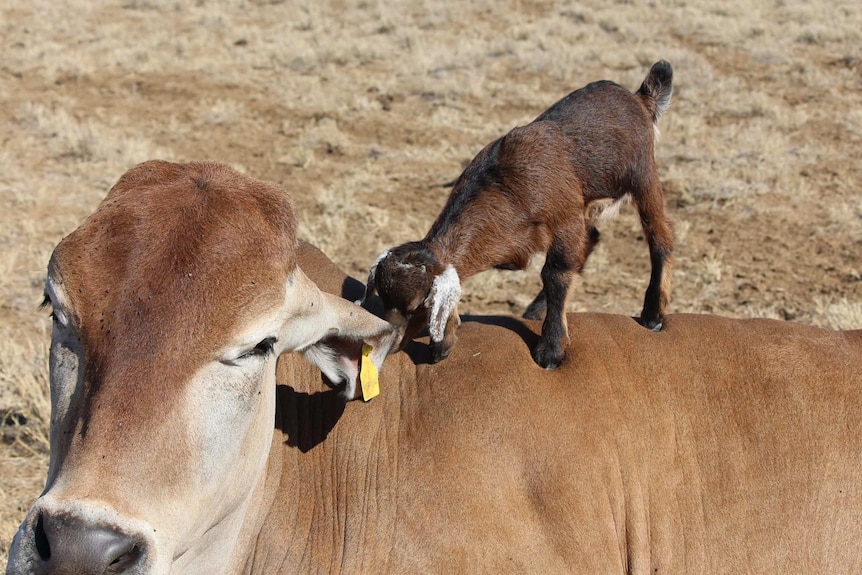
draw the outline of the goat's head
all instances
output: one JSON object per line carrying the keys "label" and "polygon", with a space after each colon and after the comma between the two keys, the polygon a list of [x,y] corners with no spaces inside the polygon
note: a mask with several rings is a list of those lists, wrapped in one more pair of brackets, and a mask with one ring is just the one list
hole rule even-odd
{"label": "goat's head", "polygon": [[402,347],[428,325],[433,340],[440,341],[446,324],[460,297],[460,283],[457,272],[452,265],[444,265],[424,242],[409,242],[383,252],[374,263],[369,273],[365,298],[377,291],[383,303],[385,319],[398,328],[401,333]]}

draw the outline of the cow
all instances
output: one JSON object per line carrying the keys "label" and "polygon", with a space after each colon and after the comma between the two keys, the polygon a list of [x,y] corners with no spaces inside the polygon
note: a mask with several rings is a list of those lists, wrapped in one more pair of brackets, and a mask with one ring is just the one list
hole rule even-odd
{"label": "cow", "polygon": [[[835,331],[766,319],[742,320],[703,315],[667,315],[662,332],[652,334],[626,315],[569,314],[573,335],[569,350],[580,358],[548,373],[529,357],[542,327],[536,322],[501,316],[464,316],[458,345],[446,362],[432,363],[427,337],[378,363],[380,395],[369,402],[348,401],[347,382],[326,377],[326,359],[349,366],[340,371],[362,389],[363,349],[391,345],[388,331],[376,318],[316,290],[356,300],[364,288],[311,246],[294,242],[292,226],[273,223],[274,209],[249,197],[250,179],[229,172],[230,186],[211,173],[154,187],[171,190],[149,210],[136,210],[154,190],[135,183],[133,193],[108,196],[102,209],[54,250],[46,287],[55,318],[51,357],[52,414],[50,466],[45,490],[29,511],[13,541],[7,575],[30,573],[132,574],[201,573],[283,574],[296,573],[862,573],[862,553],[858,547],[862,518],[862,331]],[[182,218],[171,217],[186,196],[202,188],[246,204],[249,211],[180,209]],[[297,311],[325,306],[346,314],[353,328],[330,328],[297,318]],[[147,254],[147,265],[135,265],[128,254]],[[317,344],[329,352],[308,353]]]}

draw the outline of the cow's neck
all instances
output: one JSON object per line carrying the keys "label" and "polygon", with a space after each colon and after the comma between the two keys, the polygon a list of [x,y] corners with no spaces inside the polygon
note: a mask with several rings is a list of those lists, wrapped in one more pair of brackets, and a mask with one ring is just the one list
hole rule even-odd
{"label": "cow's neck", "polygon": [[[288,569],[297,571],[360,572],[364,565],[376,564],[391,553],[395,532],[395,518],[399,495],[395,489],[398,470],[398,439],[401,416],[398,366],[389,361],[381,376],[381,395],[370,402],[354,401],[345,406],[335,391],[326,389],[321,382],[320,373],[295,357],[280,364],[279,382],[292,382],[294,386],[278,385],[276,426],[268,473],[280,480],[271,481],[267,496],[271,500],[265,526],[258,540],[258,547],[284,549],[284,555],[276,558],[259,554],[252,572]],[[267,541],[270,527],[280,534],[279,541]]]}

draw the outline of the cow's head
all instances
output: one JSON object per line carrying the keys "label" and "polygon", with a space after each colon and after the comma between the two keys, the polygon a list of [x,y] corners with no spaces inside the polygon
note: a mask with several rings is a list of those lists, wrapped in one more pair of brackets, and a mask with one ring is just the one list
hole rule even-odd
{"label": "cow's head", "polygon": [[276,357],[282,352],[300,350],[334,382],[346,381],[345,395],[354,396],[363,339],[376,349],[371,358],[379,366],[396,337],[388,324],[349,302],[319,291],[296,265],[295,217],[289,196],[277,186],[251,179],[219,164],[148,162],[125,173],[93,215],[57,246],[49,264],[45,294],[54,320],[50,359],[52,412],[50,465],[44,493],[33,505],[12,543],[8,573],[121,573],[214,572],[226,568],[264,469],[273,431]]}

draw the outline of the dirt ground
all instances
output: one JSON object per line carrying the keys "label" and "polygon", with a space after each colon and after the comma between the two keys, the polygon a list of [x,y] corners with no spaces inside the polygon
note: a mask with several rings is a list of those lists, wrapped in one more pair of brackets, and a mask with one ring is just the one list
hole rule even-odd
{"label": "dirt ground", "polygon": [[[609,79],[636,90],[654,60],[667,59],[674,67],[674,96],[670,111],[662,118],[657,160],[677,238],[671,311],[773,317],[837,328],[862,326],[862,3],[794,0],[709,2],[705,0],[582,2],[424,0],[192,2],[133,0],[56,2],[0,3],[0,412],[0,565],[23,513],[42,488],[47,464],[47,378],[45,360],[49,321],[39,309],[47,260],[55,243],[83,220],[125,170],[144,159],[221,160],[253,176],[281,183],[296,200],[303,237],[316,243],[347,271],[361,278],[384,247],[422,237],[447,198],[446,186],[487,142],[529,121],[562,96],[592,80]],[[649,273],[647,247],[631,207],[600,227],[603,236],[575,290],[570,310],[638,314]],[[540,257],[524,272],[490,272],[465,282],[463,312],[520,313],[539,289]]]}

